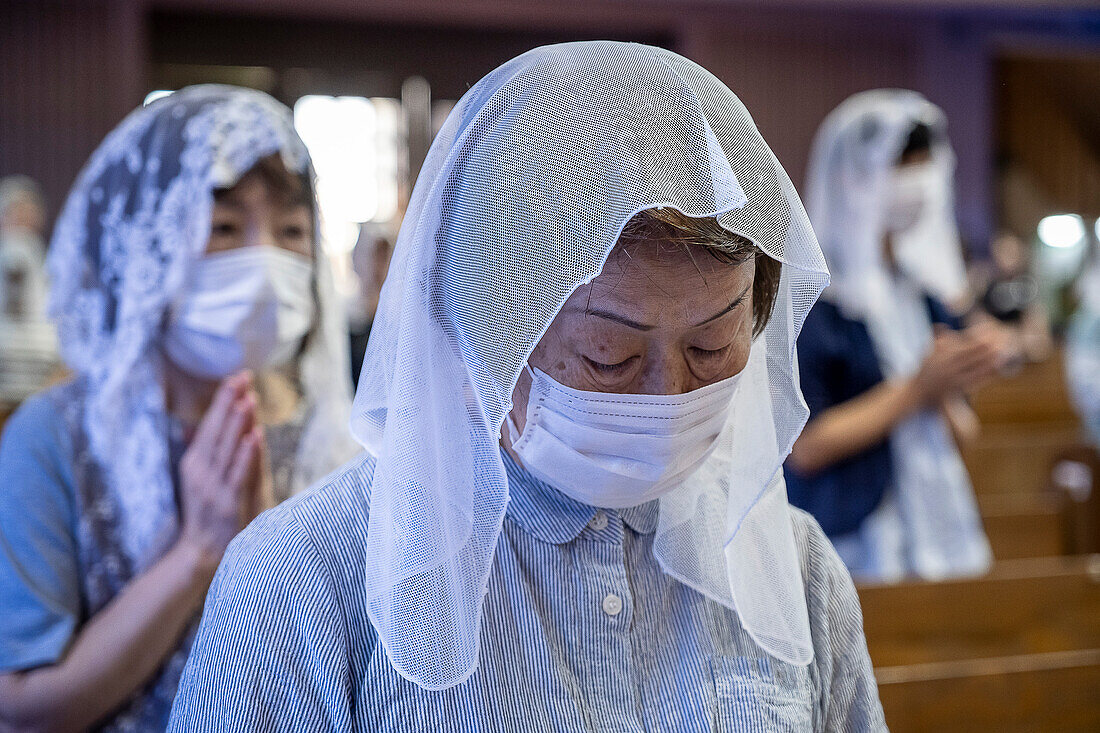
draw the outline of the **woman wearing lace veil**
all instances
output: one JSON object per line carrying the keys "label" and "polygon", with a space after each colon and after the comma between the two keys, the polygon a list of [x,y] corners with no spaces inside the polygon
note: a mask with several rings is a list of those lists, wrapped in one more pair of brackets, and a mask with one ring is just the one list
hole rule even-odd
{"label": "woman wearing lace veil", "polygon": [[786,466],[791,502],[816,516],[857,579],[890,581],[913,575],[929,579],[981,573],[989,567],[991,557],[968,475],[955,442],[955,434],[966,434],[961,416],[973,416],[962,394],[994,373],[1004,356],[999,331],[980,323],[965,330],[943,301],[958,300],[964,278],[951,200],[954,163],[942,111],[914,91],[877,89],[850,97],[824,120],[813,143],[806,192],[807,208],[832,275],[832,283],[807,318],[798,349],[803,392],[812,412]]}
{"label": "woman wearing lace veil", "polygon": [[309,156],[292,127],[289,110],[260,92],[219,86],[191,87],[134,112],[108,136],[79,175],[56,227],[50,251],[51,309],[73,380],[28,400],[9,421],[0,448],[0,719],[15,728],[51,729],[163,730],[209,582],[229,540],[263,507],[300,490],[356,453],[347,429],[351,392],[346,375],[346,333],[319,246]]}
{"label": "woman wearing lace veil", "polygon": [[258,519],[233,547],[210,590],[202,627],[173,711],[171,730],[610,730],[879,730],[883,725],[853,585],[814,521],[787,505],[780,466],[806,416],[793,363],[795,335],[828,276],[795,190],[734,93],[701,67],[662,48],[600,41],[541,47],[508,62],[478,82],[457,105],[430,149],[395,248],[353,409],[352,429],[367,451],[324,484]]}

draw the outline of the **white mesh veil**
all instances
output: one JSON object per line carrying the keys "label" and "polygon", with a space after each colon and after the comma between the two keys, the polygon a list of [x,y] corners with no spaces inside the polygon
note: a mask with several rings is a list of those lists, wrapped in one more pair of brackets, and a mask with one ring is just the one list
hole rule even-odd
{"label": "white mesh veil", "polygon": [[569,295],[598,274],[628,219],[642,209],[668,204],[691,216],[716,215],[726,229],[747,237],[784,265],[774,314],[755,344],[718,450],[688,483],[661,499],[655,554],[666,572],[738,612],[749,633],[770,654],[799,665],[813,659],[804,592],[780,467],[808,414],[797,383],[793,345],[805,315],[827,282],[825,264],[795,189],[735,95],[710,73],[681,56],[655,47],[609,42],[584,42],[537,48],[503,65],[478,82],[459,102],[436,139],[419,176],[381,298],[353,411],[353,433],[377,459],[371,486],[366,583],[371,619],[397,671],[420,686],[434,690],[460,683],[476,670],[481,607],[509,493],[497,442],[515,383],[527,358]]}
{"label": "white mesh veil", "polygon": [[956,160],[946,134],[946,118],[941,110],[915,91],[895,89],[865,91],[848,98],[824,120],[815,137],[807,177],[806,206],[830,268],[832,284],[827,294],[847,309],[861,315],[867,306],[861,302],[868,274],[882,268],[881,243],[885,229],[890,176],[904,148],[911,129],[920,122],[928,126],[931,133],[931,178],[925,205],[913,226],[895,237],[895,253],[901,265],[932,294],[948,302],[959,299],[968,286],[954,214],[953,181]]}
{"label": "white mesh veil", "polygon": [[[178,527],[176,503],[169,468],[162,358],[158,346],[169,307],[184,290],[192,265],[203,255],[209,235],[214,189],[232,186],[263,157],[279,154],[288,170],[313,177],[308,153],[293,128],[289,110],[264,93],[228,86],[204,85],[187,88],[131,113],[100,145],[76,180],[55,228],[47,261],[52,282],[50,313],[57,319],[62,355],[87,386],[84,425],[90,448],[117,505],[117,539],[137,572],[156,559],[174,538]],[[297,367],[307,413],[296,454],[293,489],[303,489],[352,456],[356,447],[346,428],[351,402],[350,379],[339,378],[348,371],[346,322],[336,298],[325,256],[316,256],[317,317]]]}

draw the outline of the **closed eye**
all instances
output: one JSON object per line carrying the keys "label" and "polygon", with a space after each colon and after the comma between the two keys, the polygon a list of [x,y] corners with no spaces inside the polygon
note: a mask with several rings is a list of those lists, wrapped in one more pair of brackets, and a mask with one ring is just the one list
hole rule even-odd
{"label": "closed eye", "polygon": [[593,368],[602,373],[611,375],[620,373],[639,357],[633,356],[625,360],[614,364],[607,364],[596,361],[584,356],[586,362]]}
{"label": "closed eye", "polygon": [[238,233],[239,229],[236,224],[225,222],[213,224],[212,233],[219,236],[232,236]]}
{"label": "closed eye", "polygon": [[725,354],[730,349],[730,344],[719,349],[714,350],[704,349],[696,347],[691,347],[690,350],[693,355],[703,359],[711,359],[719,357]]}

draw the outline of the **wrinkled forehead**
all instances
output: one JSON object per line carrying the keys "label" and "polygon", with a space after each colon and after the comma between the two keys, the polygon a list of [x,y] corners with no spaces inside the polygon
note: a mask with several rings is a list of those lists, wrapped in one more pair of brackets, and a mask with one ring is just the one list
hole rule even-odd
{"label": "wrinkled forehead", "polygon": [[651,326],[653,334],[673,329],[694,328],[709,316],[724,314],[734,301],[748,302],[743,297],[751,292],[755,271],[755,260],[751,258],[738,262],[717,258],[705,246],[681,244],[660,240],[617,243],[600,273],[590,282],[579,285],[567,299],[561,311],[555,317],[554,324],[584,325],[599,320],[586,317],[593,313],[620,317],[619,324],[627,320]]}

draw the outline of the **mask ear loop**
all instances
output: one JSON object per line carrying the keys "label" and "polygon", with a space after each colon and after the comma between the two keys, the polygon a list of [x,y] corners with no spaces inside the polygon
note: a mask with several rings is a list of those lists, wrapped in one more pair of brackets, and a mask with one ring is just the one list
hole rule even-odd
{"label": "mask ear loop", "polygon": [[[519,430],[514,420],[511,409],[506,413],[505,420],[505,424],[507,427],[509,440],[512,446],[516,445],[522,437],[522,431]],[[531,380],[531,390],[533,390],[535,385],[536,375],[529,362],[525,362],[523,369],[527,371]],[[529,389],[528,406],[530,405],[530,391]]]}

